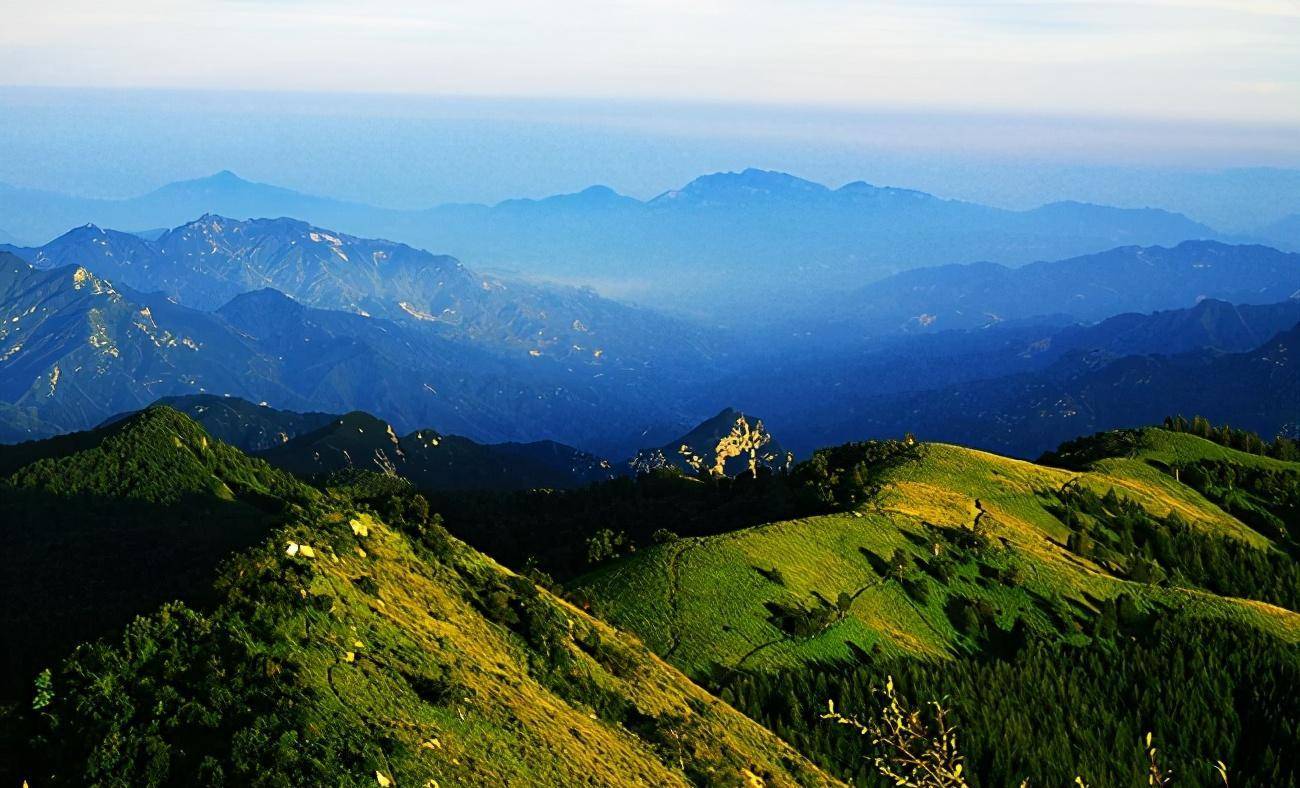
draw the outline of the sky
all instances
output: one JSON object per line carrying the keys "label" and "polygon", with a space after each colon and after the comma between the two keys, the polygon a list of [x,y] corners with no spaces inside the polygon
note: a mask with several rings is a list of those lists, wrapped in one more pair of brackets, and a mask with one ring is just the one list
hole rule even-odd
{"label": "sky", "polygon": [[1300,0],[1041,0],[1018,2],[796,0],[369,0],[365,3],[324,0],[0,0],[0,182],[94,197],[126,197],[221,170],[302,191],[394,207],[546,196],[600,183],[644,199],[709,172],[756,167],[783,170],[834,186],[856,179],[1011,207],[1027,207],[1058,199],[1168,206],[1248,227],[1273,194],[1285,194],[1300,175],[1237,177],[1244,204],[1231,192],[1205,206],[1206,170],[1300,166]]}
{"label": "sky", "polygon": [[9,85],[197,88],[241,90],[383,92],[523,98],[580,97],[807,105],[826,107],[995,112],[1294,124],[1300,121],[1300,8],[1298,0],[1002,0],[998,2],[805,0],[385,0],[364,3],[309,0],[0,0],[0,80]]}

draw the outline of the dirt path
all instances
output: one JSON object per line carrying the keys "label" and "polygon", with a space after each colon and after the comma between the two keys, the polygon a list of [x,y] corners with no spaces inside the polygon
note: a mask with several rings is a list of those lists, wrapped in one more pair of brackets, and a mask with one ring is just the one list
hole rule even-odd
{"label": "dirt path", "polygon": [[669,644],[663,655],[663,659],[669,659],[681,644],[681,629],[680,618],[681,614],[680,561],[682,556],[691,545],[680,539],[672,548],[667,567],[669,603],[670,612],[669,619]]}

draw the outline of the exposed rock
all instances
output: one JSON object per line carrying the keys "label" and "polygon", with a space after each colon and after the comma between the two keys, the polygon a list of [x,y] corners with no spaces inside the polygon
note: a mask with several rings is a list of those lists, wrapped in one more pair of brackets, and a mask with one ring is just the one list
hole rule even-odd
{"label": "exposed rock", "polygon": [[714,417],[702,423],[685,436],[662,447],[642,450],[628,462],[631,473],[640,474],[663,468],[674,467],[693,475],[736,476],[747,473],[756,476],[761,468],[777,471],[789,470],[793,463],[793,454],[782,449],[759,419],[752,419],[729,407]]}

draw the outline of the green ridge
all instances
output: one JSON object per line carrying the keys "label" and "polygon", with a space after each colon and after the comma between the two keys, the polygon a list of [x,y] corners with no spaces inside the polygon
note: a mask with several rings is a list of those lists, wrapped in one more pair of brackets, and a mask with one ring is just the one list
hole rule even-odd
{"label": "green ridge", "polygon": [[834,782],[770,733],[706,693],[639,644],[449,537],[407,484],[361,473],[318,493],[214,440],[181,414],[156,408],[94,435],[23,450],[44,457],[10,475],[3,493],[37,488],[57,501],[84,496],[156,506],[153,538],[183,545],[209,520],[198,512],[182,523],[174,506],[210,500],[236,506],[252,495],[277,515],[254,544],[224,562],[204,595],[199,581],[182,596],[203,598],[201,605],[175,601],[131,622],[124,630],[46,663],[50,673],[29,672],[28,690],[4,713],[0,779],[37,785],[502,785],[644,784],[825,785]]}

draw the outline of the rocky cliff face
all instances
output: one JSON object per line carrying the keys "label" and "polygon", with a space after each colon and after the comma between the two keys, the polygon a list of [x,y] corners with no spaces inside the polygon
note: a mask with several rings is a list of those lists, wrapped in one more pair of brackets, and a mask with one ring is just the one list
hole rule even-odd
{"label": "rocky cliff face", "polygon": [[691,475],[737,476],[743,474],[757,475],[760,468],[782,471],[789,469],[793,463],[793,454],[782,449],[760,421],[729,408],[701,424],[681,438],[661,447],[642,450],[628,462],[629,470],[635,475],[673,466]]}

